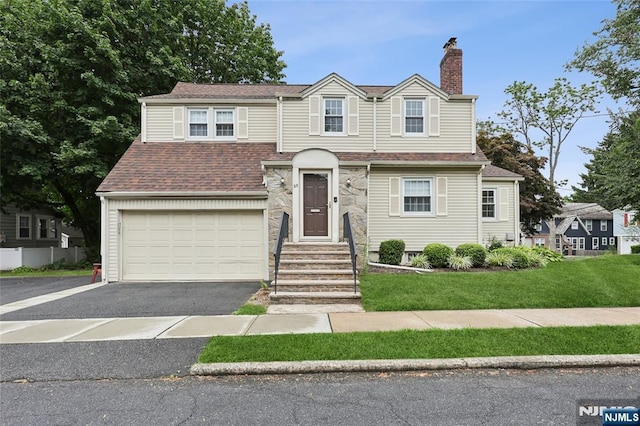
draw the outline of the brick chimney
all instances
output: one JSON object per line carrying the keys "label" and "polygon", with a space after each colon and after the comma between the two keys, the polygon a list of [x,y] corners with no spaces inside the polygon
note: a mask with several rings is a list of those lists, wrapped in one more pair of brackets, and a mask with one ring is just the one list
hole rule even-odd
{"label": "brick chimney", "polygon": [[456,38],[452,37],[447,41],[443,47],[444,51],[444,55],[440,63],[440,85],[441,89],[450,94],[463,94],[462,75],[462,50],[457,48]]}

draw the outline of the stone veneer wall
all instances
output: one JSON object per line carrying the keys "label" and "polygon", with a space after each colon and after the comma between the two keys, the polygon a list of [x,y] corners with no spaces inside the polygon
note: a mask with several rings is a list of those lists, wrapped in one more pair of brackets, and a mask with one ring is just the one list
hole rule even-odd
{"label": "stone veneer wall", "polygon": [[[292,223],[292,168],[267,168],[266,173],[268,197],[268,219],[269,245],[268,247],[270,279],[273,279],[273,274],[274,262],[273,251],[276,241],[282,215],[283,211],[290,215],[289,226],[289,241],[291,241],[293,236]],[[283,177],[285,180],[284,186],[280,183]]]}
{"label": "stone veneer wall", "polygon": [[[349,212],[351,221],[352,229],[357,247],[358,260],[358,268],[362,270],[367,255],[366,251],[368,246],[367,219],[368,205],[368,174],[366,166],[361,167],[351,166],[349,167],[340,167],[339,185],[340,225],[340,239],[343,240],[343,228],[344,222],[342,217],[344,213]],[[347,186],[347,179],[350,179],[351,183]]]}

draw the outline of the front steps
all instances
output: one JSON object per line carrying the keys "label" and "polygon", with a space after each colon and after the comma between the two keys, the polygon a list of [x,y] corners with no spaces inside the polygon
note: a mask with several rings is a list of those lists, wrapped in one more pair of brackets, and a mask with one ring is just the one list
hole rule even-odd
{"label": "front steps", "polygon": [[354,282],[348,243],[294,243],[284,242],[282,250],[277,285],[271,284],[270,305],[360,305],[359,283],[356,279],[354,292]]}

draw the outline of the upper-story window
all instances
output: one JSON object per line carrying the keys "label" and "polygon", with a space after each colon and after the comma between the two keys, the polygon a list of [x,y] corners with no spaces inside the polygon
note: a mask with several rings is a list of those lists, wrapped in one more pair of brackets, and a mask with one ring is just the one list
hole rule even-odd
{"label": "upper-story window", "polygon": [[604,232],[605,231],[607,231],[607,221],[605,220],[601,220],[600,223],[600,230]]}
{"label": "upper-story window", "polygon": [[31,217],[27,215],[17,215],[17,239],[31,239]]}
{"label": "upper-story window", "polygon": [[579,228],[579,222],[576,220],[574,220],[571,224],[571,229],[574,230],[578,230]]}
{"label": "upper-story window", "polygon": [[496,219],[496,189],[482,189],[482,217],[486,219]]}
{"label": "upper-story window", "polygon": [[431,191],[432,179],[428,178],[409,178],[407,179],[403,179],[403,213],[408,214],[428,214],[432,213]]}
{"label": "upper-story window", "polygon": [[334,98],[324,98],[324,133],[333,133],[340,134],[344,133],[344,99]]}
{"label": "upper-story window", "polygon": [[[194,108],[188,110],[188,138],[194,140],[214,139],[225,140],[229,140],[235,138],[235,109]],[[210,131],[213,127],[214,131]]]}
{"label": "upper-story window", "polygon": [[591,232],[593,229],[593,223],[592,219],[586,219],[585,222],[585,226],[587,231]]}
{"label": "upper-story window", "polygon": [[404,133],[410,135],[423,135],[425,132],[425,118],[424,114],[425,110],[424,106],[425,102],[424,99],[405,99],[404,104]]}

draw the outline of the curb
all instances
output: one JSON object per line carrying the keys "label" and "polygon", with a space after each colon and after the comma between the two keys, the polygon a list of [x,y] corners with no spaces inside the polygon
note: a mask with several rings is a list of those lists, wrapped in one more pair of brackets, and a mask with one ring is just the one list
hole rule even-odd
{"label": "curb", "polygon": [[616,355],[559,355],[488,357],[478,358],[428,359],[378,360],[299,361],[295,362],[252,362],[230,363],[195,363],[190,369],[190,375],[211,376],[244,375],[287,374],[320,373],[351,372],[392,372],[434,370],[476,369],[498,368],[509,369],[519,369],[601,367],[628,366],[640,366],[640,354],[620,354]]}

